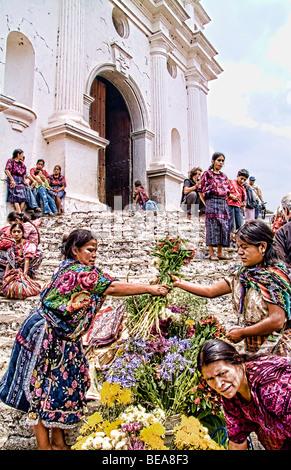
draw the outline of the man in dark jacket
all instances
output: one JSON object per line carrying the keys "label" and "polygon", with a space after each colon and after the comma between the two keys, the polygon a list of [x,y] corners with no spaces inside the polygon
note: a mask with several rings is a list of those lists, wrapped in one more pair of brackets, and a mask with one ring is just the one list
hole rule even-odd
{"label": "man in dark jacket", "polygon": [[283,197],[281,201],[281,204],[283,212],[287,221],[288,222],[276,231],[274,239],[276,247],[280,251],[283,256],[285,260],[286,265],[291,269],[291,193],[289,193]]}
{"label": "man in dark jacket", "polygon": [[202,169],[199,167],[197,167],[192,169],[189,173],[189,178],[184,180],[183,186],[181,202],[182,207],[187,213],[187,217],[191,219],[191,216],[195,214],[195,207],[198,207],[197,214],[198,216],[198,210],[200,215],[205,212],[205,206],[201,200],[197,190],[199,185],[202,173]]}

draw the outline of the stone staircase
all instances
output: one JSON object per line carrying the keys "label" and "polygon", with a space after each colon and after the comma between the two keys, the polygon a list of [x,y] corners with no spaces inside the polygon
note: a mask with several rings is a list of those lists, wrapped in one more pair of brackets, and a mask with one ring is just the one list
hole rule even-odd
{"label": "stone staircase", "polygon": [[[50,218],[43,218],[39,229],[41,240],[40,247],[44,255],[43,261],[37,273],[37,280],[41,283],[47,282],[55,269],[63,258],[59,249],[63,235],[69,233],[76,228],[87,228],[93,231],[98,241],[98,258],[97,265],[105,272],[117,277],[121,280],[127,280],[131,282],[149,282],[156,279],[158,272],[153,263],[155,258],[151,254],[151,248],[166,235],[173,236],[179,236],[190,241],[196,248],[196,255],[194,260],[183,268],[182,273],[190,280],[209,282],[225,277],[228,273],[237,263],[233,250],[228,249],[230,261],[211,262],[208,258],[208,251],[205,245],[205,236],[204,219],[195,218],[189,221],[182,212],[114,212],[94,212],[77,212],[67,215]],[[15,336],[21,324],[31,310],[37,306],[40,298],[36,296],[22,301],[10,300],[0,297],[0,377],[2,377],[7,367],[11,350]],[[21,413],[11,409],[0,402],[0,449],[35,449],[35,440],[31,429],[26,424],[25,416]],[[216,316],[221,322],[230,326],[236,321],[231,309],[230,295],[222,298],[210,300],[208,304],[208,311]]]}

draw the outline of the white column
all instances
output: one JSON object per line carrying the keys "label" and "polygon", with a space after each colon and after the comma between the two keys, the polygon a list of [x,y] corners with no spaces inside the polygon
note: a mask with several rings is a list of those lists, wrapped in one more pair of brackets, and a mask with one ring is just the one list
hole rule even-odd
{"label": "white column", "polygon": [[204,170],[206,164],[207,166],[209,157],[208,152],[208,132],[207,115],[206,90],[196,71],[190,71],[186,75],[188,98],[188,145],[189,165],[189,169],[198,166],[202,166]]}
{"label": "white column", "polygon": [[84,0],[60,0],[59,7],[59,25],[58,48],[56,75],[56,85],[55,108],[54,115],[51,120],[66,121],[71,120],[80,122],[88,128],[88,124],[83,120],[83,96],[84,90],[83,77],[84,29],[84,11],[85,7]]}
{"label": "white column", "polygon": [[152,62],[152,116],[154,136],[153,163],[166,161],[171,165],[168,153],[167,144],[168,131],[167,124],[167,89],[166,85],[167,81],[167,64],[168,54],[171,49],[171,43],[162,32],[157,32],[150,38]]}

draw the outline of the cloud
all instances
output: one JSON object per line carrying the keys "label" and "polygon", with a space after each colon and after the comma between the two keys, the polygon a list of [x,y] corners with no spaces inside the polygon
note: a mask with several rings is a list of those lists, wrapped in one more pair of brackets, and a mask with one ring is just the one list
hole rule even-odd
{"label": "cloud", "polygon": [[[291,41],[291,15],[286,24],[270,39],[267,52],[267,60],[268,60],[282,66],[290,75],[291,63],[290,45]],[[288,1],[291,3],[291,0]]]}
{"label": "cloud", "polygon": [[[272,73],[271,68],[267,74],[264,69],[254,64],[246,62],[239,63],[229,62],[223,63],[224,71],[215,82],[210,83],[210,91],[208,99],[208,105],[209,115],[223,119],[228,121],[232,124],[249,128],[260,128],[264,131],[288,137],[291,137],[291,127],[286,125],[287,115],[291,110],[288,100],[291,102],[291,83],[287,83],[284,77]],[[254,106],[254,103],[258,104],[261,100],[261,107]],[[285,118],[284,126],[279,122]],[[264,111],[259,113],[259,108]]]}

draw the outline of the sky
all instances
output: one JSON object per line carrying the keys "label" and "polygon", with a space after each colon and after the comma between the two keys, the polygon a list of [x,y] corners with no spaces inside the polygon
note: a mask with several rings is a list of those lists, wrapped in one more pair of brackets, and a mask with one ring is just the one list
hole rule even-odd
{"label": "sky", "polygon": [[291,0],[201,0],[201,4],[212,20],[206,26],[203,32],[217,52],[215,58],[223,70],[216,80],[209,82],[208,108],[210,152],[219,151],[225,154],[226,159],[224,171],[230,179],[235,179],[239,169],[246,168],[256,179],[256,183],[261,189],[268,209],[274,211],[279,207],[282,196],[291,192],[291,16]]}

